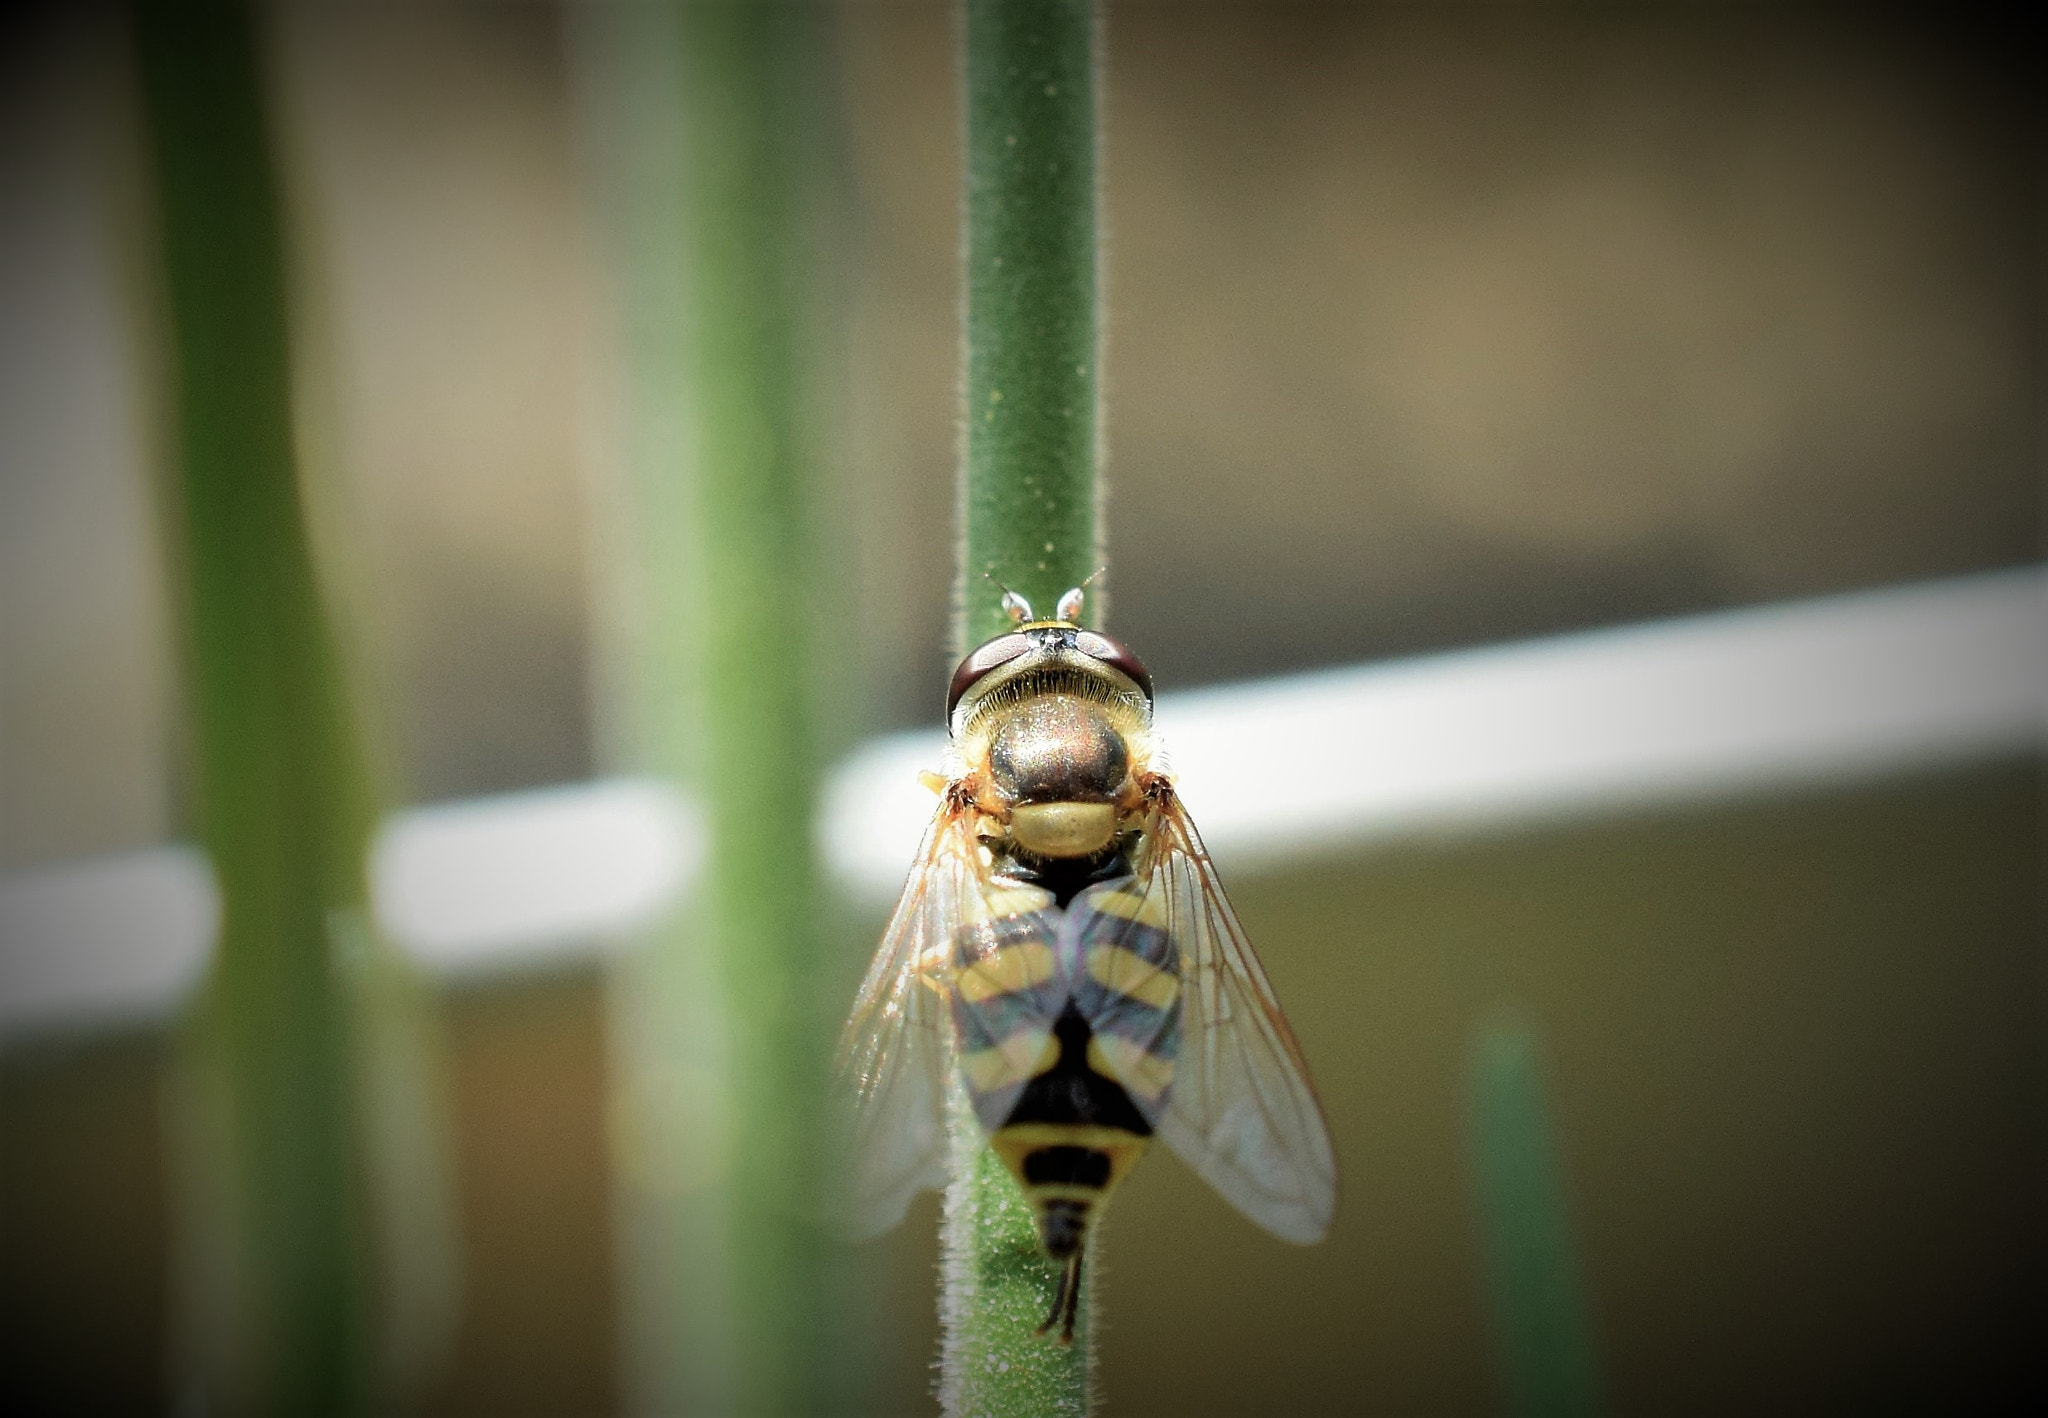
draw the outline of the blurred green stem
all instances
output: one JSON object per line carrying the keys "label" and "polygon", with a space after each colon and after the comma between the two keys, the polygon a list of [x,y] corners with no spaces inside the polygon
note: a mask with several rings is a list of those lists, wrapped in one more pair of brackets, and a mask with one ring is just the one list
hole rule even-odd
{"label": "blurred green stem", "polygon": [[232,1410],[332,1414],[390,1405],[422,1362],[446,1316],[451,1281],[424,1001],[405,966],[377,938],[368,918],[364,864],[376,806],[314,570],[296,473],[279,204],[268,157],[255,33],[243,6],[139,6],[134,21],[168,295],[175,439],[166,499],[180,573],[194,813],[217,878],[222,910],[217,952],[185,1038],[181,1113],[188,1334],[207,1405]]}
{"label": "blurred green stem", "polygon": [[737,1390],[742,1411],[807,1414],[825,1410],[828,1238],[823,1234],[822,1105],[831,1038],[815,996],[824,980],[813,831],[820,773],[811,708],[810,652],[824,600],[814,591],[799,333],[805,295],[799,182],[805,13],[800,6],[738,2],[684,6],[693,346],[690,385],[698,419],[698,508],[702,561],[702,793],[712,834],[706,882],[709,927],[723,984],[728,1040],[728,1105],[733,1127],[728,1179]]}
{"label": "blurred green stem", "polygon": [[826,1230],[823,1098],[840,974],[830,969],[813,832],[820,774],[816,648],[831,627],[812,532],[817,492],[804,365],[813,306],[822,292],[805,186],[821,135],[816,17],[807,7],[754,0],[711,0],[679,6],[610,7],[576,18],[611,210],[624,241],[625,318],[637,397],[628,421],[633,484],[617,522],[630,565],[616,751],[625,764],[687,786],[704,809],[710,849],[697,900],[643,943],[619,969],[623,1224],[637,1251],[628,1257],[629,1382],[635,1403],[650,1411],[810,1414],[844,1409],[838,1252]]}
{"label": "blurred green stem", "polygon": [[1482,1224],[1495,1321],[1512,1412],[1525,1418],[1588,1418],[1603,1411],[1581,1281],[1566,1210],[1553,1127],[1544,1095],[1533,1032],[1519,1024],[1490,1027],[1477,1041],[1472,1072],[1472,1140],[1477,1205]]}
{"label": "blurred green stem", "polygon": [[[966,461],[962,478],[958,640],[968,647],[1009,627],[994,582],[1023,594],[1041,615],[1100,566],[1096,396],[1098,369],[1094,8],[1090,0],[966,0]],[[945,1412],[1006,1418],[1086,1411],[1092,1376],[1092,1269],[1085,1273],[1076,1342],[1068,1349],[1033,1334],[1055,1294],[1056,1268],[1039,1254],[1031,1211],[962,1102],[955,1107],[953,1176],[947,1192],[943,1238],[941,1402]]]}

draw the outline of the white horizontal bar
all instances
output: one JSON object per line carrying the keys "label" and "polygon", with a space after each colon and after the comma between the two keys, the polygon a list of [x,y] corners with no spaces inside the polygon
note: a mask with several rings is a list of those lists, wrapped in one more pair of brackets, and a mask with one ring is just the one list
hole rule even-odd
{"label": "white horizontal bar", "polygon": [[[1212,852],[1232,869],[1389,836],[1491,827],[1567,814],[1776,789],[2039,747],[2048,728],[2048,573],[2034,569],[1622,628],[1162,696],[1156,722],[1178,785]],[[831,782],[822,829],[827,856],[848,888],[877,899],[896,892],[934,802],[915,775],[940,766],[945,736],[937,732],[894,735],[860,749]]]}
{"label": "white horizontal bar", "polygon": [[[1487,829],[1556,817],[1802,786],[2042,748],[2048,725],[2048,573],[2031,569],[1163,696],[1157,720],[1185,799],[1226,871],[1391,836]],[[463,973],[589,951],[650,921],[687,889],[703,853],[704,829],[689,806],[658,782],[612,780],[396,813],[377,841],[370,866],[377,916],[386,930],[436,973]],[[218,920],[211,876],[192,848],[170,847],[16,876],[0,884],[0,1027],[159,1013],[197,976]],[[828,782],[818,830],[832,872],[853,894],[881,904],[898,890],[934,801],[916,774],[943,766],[942,733],[881,738],[854,754]]]}
{"label": "white horizontal bar", "polygon": [[1212,849],[1239,859],[1296,852],[1306,847],[1787,789],[2041,747],[2048,716],[2048,576],[2027,572],[1623,628],[1185,696],[1160,705],[1159,724],[1176,762],[1178,782]]}
{"label": "white horizontal bar", "polygon": [[620,779],[546,789],[413,809],[393,815],[373,846],[370,869],[375,913],[384,931],[437,973],[457,973],[551,955],[594,937],[619,937],[651,922],[692,882],[703,857],[704,833],[698,812],[669,787],[653,780]]}
{"label": "white horizontal bar", "polygon": [[[651,922],[686,890],[703,856],[703,829],[693,808],[662,783],[621,778],[408,809],[390,817],[372,847],[370,872],[375,913],[383,930],[437,976],[457,976],[580,954]],[[0,1030],[25,1025],[112,1022],[161,1014],[199,978],[219,926],[219,901],[204,853],[188,845],[172,845],[22,873],[0,881]]]}
{"label": "white horizontal bar", "polygon": [[0,1031],[28,1023],[79,1019],[112,1023],[160,1015],[187,992],[203,970],[219,925],[218,898],[206,856],[194,847],[171,845],[67,863],[0,879]]}

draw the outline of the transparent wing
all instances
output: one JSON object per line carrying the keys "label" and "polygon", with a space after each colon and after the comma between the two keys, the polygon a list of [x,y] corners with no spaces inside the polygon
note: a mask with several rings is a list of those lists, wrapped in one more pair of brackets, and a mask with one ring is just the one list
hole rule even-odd
{"label": "transparent wing", "polygon": [[956,930],[978,881],[972,809],[957,805],[949,793],[928,828],[906,886],[859,991],[839,1042],[835,1070],[841,1090],[851,1097],[849,1228],[856,1237],[873,1236],[898,1224],[917,1191],[945,1185],[946,1099],[955,1062],[955,1037],[948,1015],[950,969]]}
{"label": "transparent wing", "polygon": [[1178,1036],[1163,1112],[1153,1120],[1161,1138],[1227,1200],[1254,1222],[1283,1239],[1304,1243],[1320,1240],[1328,1231],[1335,1205],[1336,1164],[1326,1125],[1301,1053],[1260,964],[1223,892],[1215,869],[1176,794],[1166,787],[1158,798],[1148,861],[1141,865],[1145,918],[1162,925],[1180,953]]}

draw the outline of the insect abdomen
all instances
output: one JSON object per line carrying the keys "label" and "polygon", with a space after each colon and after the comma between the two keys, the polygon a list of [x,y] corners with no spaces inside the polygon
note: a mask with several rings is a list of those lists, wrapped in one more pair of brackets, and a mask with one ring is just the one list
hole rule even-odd
{"label": "insect abdomen", "polygon": [[[1098,1209],[1145,1149],[1171,1080],[1178,1035],[1178,955],[1137,892],[1098,888],[1069,909],[1081,912],[1079,971],[1069,974],[1060,965],[1061,916],[1041,909],[963,927],[956,939],[956,973],[951,1001],[964,1082],[996,1153],[1016,1178],[1036,1214],[1042,1248],[1054,1259],[1079,1255]],[[1120,1079],[1126,1077],[1144,1099],[1143,1109]]]}
{"label": "insect abdomen", "polygon": [[1037,1216],[1043,1250],[1057,1260],[1080,1250],[1096,1211],[1145,1150],[1152,1129],[1121,1086],[1088,1066],[1091,1031],[1071,1004],[1053,1025],[1058,1052],[1054,1062],[1024,1085],[1006,1122],[991,1134],[991,1145],[1018,1181]]}
{"label": "insect abdomen", "polygon": [[1143,1153],[1149,1138],[1122,1128],[1024,1121],[1006,1126],[993,1133],[990,1144],[1017,1178],[1037,1218],[1041,1245],[1048,1256],[1061,1260],[1081,1249],[1096,1211]]}

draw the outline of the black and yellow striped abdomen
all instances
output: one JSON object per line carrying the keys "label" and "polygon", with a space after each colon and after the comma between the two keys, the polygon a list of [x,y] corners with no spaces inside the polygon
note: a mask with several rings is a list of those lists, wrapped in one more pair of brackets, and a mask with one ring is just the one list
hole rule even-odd
{"label": "black and yellow striped abdomen", "polygon": [[1018,894],[1002,904],[1027,908],[963,926],[958,939],[952,1005],[964,1081],[992,1145],[1021,1186],[1037,1217],[1042,1247],[1055,1259],[1078,1254],[1097,1211],[1143,1153],[1168,1097],[1178,1039],[1179,980],[1177,951],[1132,880],[1127,877],[1084,890],[1065,910]]}
{"label": "black and yellow striped abdomen", "polygon": [[1149,1142],[1149,1137],[1122,1128],[1036,1122],[1010,1123],[991,1135],[991,1145],[1019,1183],[1036,1217],[1042,1250],[1053,1259],[1065,1259],[1082,1248],[1094,1217],[1113,1189],[1126,1176]]}

